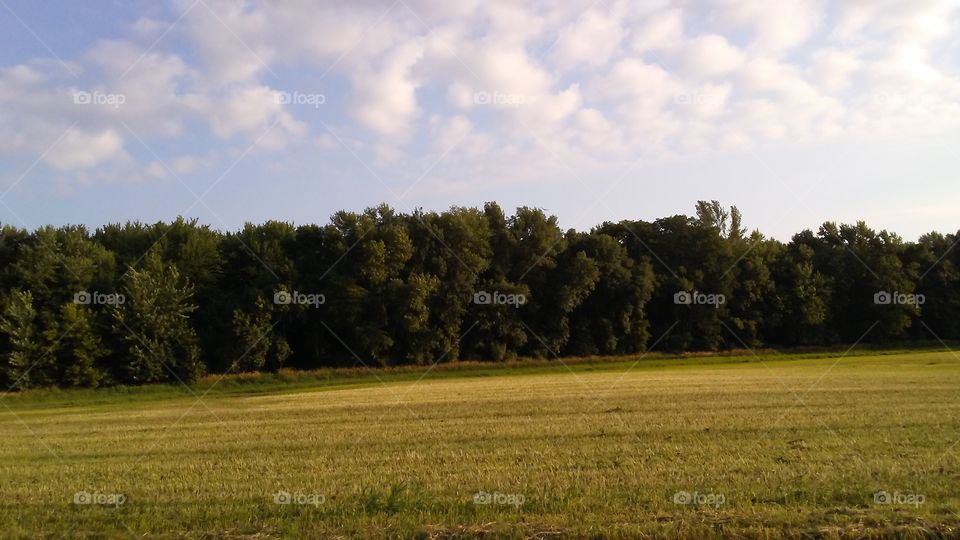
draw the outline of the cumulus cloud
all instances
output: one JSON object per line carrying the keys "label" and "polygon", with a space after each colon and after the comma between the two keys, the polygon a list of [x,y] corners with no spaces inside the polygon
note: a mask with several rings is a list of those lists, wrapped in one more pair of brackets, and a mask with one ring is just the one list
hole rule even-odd
{"label": "cumulus cloud", "polygon": [[46,154],[45,160],[58,169],[65,170],[91,167],[121,154],[123,144],[121,138],[117,132],[108,129],[98,133],[71,130]]}
{"label": "cumulus cloud", "polygon": [[722,35],[710,34],[690,40],[686,45],[683,57],[683,63],[687,73],[694,78],[712,77],[729,73],[737,69],[743,64],[745,56],[741,50],[731,44]]}
{"label": "cumulus cloud", "polygon": [[637,24],[633,32],[632,45],[634,51],[638,53],[653,51],[674,50],[682,44],[683,36],[683,12],[677,8],[670,8],[649,15]]}
{"label": "cumulus cloud", "polygon": [[396,49],[384,58],[379,67],[371,66],[360,69],[351,75],[351,82],[353,89],[353,114],[361,124],[383,136],[400,137],[405,135],[410,122],[419,113],[415,94],[418,84],[410,70],[422,56],[422,49],[415,43],[410,43]]}
{"label": "cumulus cloud", "polygon": [[798,46],[807,41],[819,26],[822,16],[824,3],[810,0],[780,0],[773,6],[768,0],[719,0],[714,7],[716,17],[720,23],[734,30],[746,31],[751,37],[751,48],[766,53],[780,53]]}
{"label": "cumulus cloud", "polygon": [[624,32],[619,20],[611,14],[602,11],[598,9],[591,9],[583,14],[575,21],[561,28],[559,32],[559,37],[552,52],[555,64],[561,69],[567,69],[583,63],[597,66],[605,64],[617,49],[623,36]]}
{"label": "cumulus cloud", "polygon": [[188,105],[208,119],[213,132],[222,138],[229,138],[239,134],[255,137],[262,135],[272,126],[276,126],[276,131],[294,138],[305,134],[305,126],[285,110],[280,92],[263,85],[233,87],[227,93],[217,96],[199,96],[187,101]]}
{"label": "cumulus cloud", "polygon": [[[942,130],[960,125],[960,77],[949,39],[957,34],[960,9],[950,0],[847,2],[831,7],[821,0],[786,0],[774,6],[761,0],[706,0],[691,3],[574,1],[546,8],[541,3],[421,0],[336,3],[211,0],[176,0],[171,20],[141,18],[131,24],[124,39],[103,39],[68,60],[76,80],[52,59],[35,59],[0,68],[0,154],[36,159],[65,133],[43,160],[56,170],[88,170],[107,163],[132,159],[133,133],[150,145],[173,145],[168,162],[225,146],[238,152],[252,144],[272,152],[294,149],[300,139],[332,152],[343,148],[325,129],[329,124],[360,155],[393,168],[405,161],[421,165],[459,139],[465,143],[447,155],[464,170],[493,175],[490,153],[514,160],[512,172],[541,171],[559,156],[587,167],[643,156],[687,155],[842,136],[872,136],[878,133]],[[297,107],[277,98],[295,90],[325,93],[323,107]],[[75,93],[124,96],[123,106],[74,104]],[[176,140],[197,137],[212,148],[177,148]],[[175,170],[194,171],[198,165],[185,158]],[[150,158],[140,166],[158,173]]]}
{"label": "cumulus cloud", "polygon": [[834,93],[841,92],[849,87],[853,82],[853,78],[862,67],[863,63],[855,54],[832,48],[825,48],[815,52],[812,56],[808,69],[810,73],[812,81],[827,92]]}

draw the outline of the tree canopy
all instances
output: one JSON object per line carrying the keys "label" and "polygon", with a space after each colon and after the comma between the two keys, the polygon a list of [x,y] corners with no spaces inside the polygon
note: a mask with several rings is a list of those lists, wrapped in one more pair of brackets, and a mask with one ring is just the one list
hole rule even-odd
{"label": "tree canopy", "polygon": [[741,212],[716,201],[699,201],[694,215],[602,224],[589,231],[561,230],[556,217],[525,206],[508,215],[496,204],[437,212],[398,213],[385,204],[359,213],[337,212],[326,225],[301,225],[272,221],[224,233],[181,217],[171,223],[106,225],[91,233],[83,226],[43,227],[32,232],[5,225],[0,230],[0,383],[11,389],[41,386],[89,386],[194,380],[205,373],[364,365],[428,364],[463,359],[499,361],[513,358],[632,354],[653,349],[673,352],[763,346],[818,346],[845,343],[960,339],[960,259],[957,234],[929,233],[914,243],[864,224],[825,223],[815,231],[804,230],[785,243],[744,228]]}

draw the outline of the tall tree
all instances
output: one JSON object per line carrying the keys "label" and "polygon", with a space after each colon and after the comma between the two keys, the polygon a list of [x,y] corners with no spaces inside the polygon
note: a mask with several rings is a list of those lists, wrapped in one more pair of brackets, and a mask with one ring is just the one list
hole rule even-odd
{"label": "tall tree", "polygon": [[125,353],[130,358],[126,370],[127,381],[137,383],[168,381],[194,382],[205,371],[204,366],[201,362],[197,336],[190,324],[190,315],[197,307],[190,302],[194,287],[181,278],[179,270],[171,264],[165,264],[156,251],[151,251],[145,258],[141,268],[129,270],[123,279],[123,292],[126,301],[113,312],[115,321],[114,329],[127,345]]}
{"label": "tall tree", "polygon": [[96,387],[108,382],[108,373],[103,363],[110,353],[105,346],[96,327],[91,307],[70,303],[62,305],[60,318],[61,328],[53,331],[47,330],[46,342],[55,342],[56,360],[62,372],[59,377],[63,384],[73,386]]}
{"label": "tall tree", "polygon": [[47,357],[42,338],[36,326],[36,312],[34,308],[32,294],[28,291],[15,290],[9,296],[9,300],[0,319],[0,329],[5,339],[5,350],[2,356],[4,362],[0,366],[0,377],[5,391],[9,388],[23,389],[29,387],[36,377],[30,377],[32,371],[37,367],[37,374],[46,371],[41,364]]}
{"label": "tall tree", "polygon": [[649,320],[644,309],[653,292],[654,282],[653,270],[648,261],[634,262],[627,254],[626,248],[609,236],[594,232],[589,234],[575,234],[569,249],[583,253],[596,264],[597,274],[594,290],[570,314],[571,337],[563,351],[568,355],[629,354],[644,351],[649,339]]}

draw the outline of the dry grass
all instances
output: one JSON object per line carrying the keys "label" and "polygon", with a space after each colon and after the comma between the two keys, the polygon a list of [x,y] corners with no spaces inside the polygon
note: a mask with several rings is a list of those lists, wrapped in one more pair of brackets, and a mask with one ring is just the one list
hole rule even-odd
{"label": "dry grass", "polygon": [[[960,402],[960,363],[949,353],[909,354],[648,368],[640,370],[565,371],[477,378],[446,378],[279,394],[174,398],[148,402],[31,406],[21,398],[0,416],[0,488],[3,494],[0,526],[7,536],[20,537],[329,537],[628,537],[645,536],[842,537],[957,535],[960,524]],[[72,503],[79,491],[126,496],[120,507]],[[923,496],[922,504],[876,504],[875,491]],[[707,505],[676,505],[673,495],[682,491],[699,494]],[[282,490],[318,505],[276,504],[273,495]],[[482,491],[516,504],[474,504],[474,494]]]}

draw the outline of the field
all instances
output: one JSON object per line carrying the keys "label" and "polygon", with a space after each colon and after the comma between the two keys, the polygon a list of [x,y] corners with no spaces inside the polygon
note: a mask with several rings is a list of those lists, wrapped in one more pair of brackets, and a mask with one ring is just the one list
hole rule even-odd
{"label": "field", "polygon": [[960,360],[948,351],[815,358],[743,356],[700,360],[561,365],[531,369],[414,373],[292,386],[287,391],[228,382],[203,396],[212,386],[128,394],[107,391],[7,396],[0,411],[0,529],[5,537],[476,537],[813,537],[957,536],[960,529]]}

